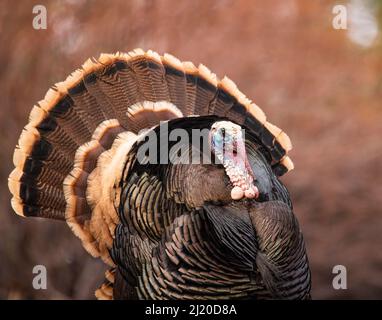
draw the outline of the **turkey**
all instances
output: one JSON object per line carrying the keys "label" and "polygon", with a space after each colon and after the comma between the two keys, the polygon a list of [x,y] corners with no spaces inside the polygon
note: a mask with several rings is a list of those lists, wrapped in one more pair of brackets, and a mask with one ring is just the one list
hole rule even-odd
{"label": "turkey", "polygon": [[64,220],[91,255],[100,258],[110,266],[105,281],[95,293],[98,299],[309,299],[311,283],[309,265],[302,234],[287,190],[277,178],[294,168],[288,154],[292,147],[288,136],[280,129],[268,122],[262,110],[242,94],[227,76],[220,80],[205,66],[181,61],[171,55],[137,49],[128,53],[103,54],[97,59],[90,59],[65,80],[54,85],[34,107],[18,141],[13,160],[15,168],[9,176],[9,188],[13,196],[11,201],[14,211],[21,216]]}

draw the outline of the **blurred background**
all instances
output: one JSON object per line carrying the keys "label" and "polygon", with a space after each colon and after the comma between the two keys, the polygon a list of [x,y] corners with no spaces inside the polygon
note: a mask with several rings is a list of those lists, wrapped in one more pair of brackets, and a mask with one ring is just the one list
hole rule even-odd
{"label": "blurred background", "polygon": [[[205,64],[221,78],[227,74],[242,91],[267,113],[268,119],[288,133],[294,145],[291,155],[297,168],[282,179],[292,194],[296,213],[305,236],[313,280],[312,297],[318,299],[382,299],[382,129],[382,1],[354,0],[325,1],[285,0],[157,1],[88,1],[84,0],[48,1],[23,1],[1,0],[0,5],[0,137],[0,299],[94,299],[94,289],[102,282],[105,266],[88,255],[66,225],[60,222],[21,218],[12,213],[6,179],[12,168],[13,150],[32,106],[43,97],[50,85],[62,80],[88,58],[104,52],[129,51],[137,47],[155,50],[161,54],[168,52],[181,59]],[[32,268],[38,264],[46,265],[48,272],[48,290],[33,290],[32,285]],[[36,30],[32,28],[33,8],[37,3],[46,6],[48,19],[47,30]],[[334,290],[332,284],[334,265],[344,265],[347,269],[348,290]],[[347,30],[333,29],[333,6],[340,4],[347,7]]]}

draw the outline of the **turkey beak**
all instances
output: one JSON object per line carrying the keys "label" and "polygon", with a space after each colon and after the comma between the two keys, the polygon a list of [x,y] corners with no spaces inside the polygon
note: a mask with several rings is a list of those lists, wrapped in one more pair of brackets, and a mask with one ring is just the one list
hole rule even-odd
{"label": "turkey beak", "polygon": [[254,185],[255,177],[247,157],[244,140],[243,140],[241,132],[233,136],[232,146],[224,149],[225,153],[223,163],[224,168],[225,166],[226,173],[234,187],[231,191],[231,196],[233,200],[239,200],[243,198],[243,197],[251,199],[259,197],[259,192],[258,188]]}

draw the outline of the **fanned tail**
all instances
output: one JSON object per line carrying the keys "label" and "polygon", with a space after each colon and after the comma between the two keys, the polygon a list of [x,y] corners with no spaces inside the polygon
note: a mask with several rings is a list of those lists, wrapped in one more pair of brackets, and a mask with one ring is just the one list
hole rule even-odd
{"label": "fanned tail", "polygon": [[294,167],[287,154],[291,147],[290,139],[282,130],[267,122],[263,111],[242,94],[233,82],[226,77],[220,80],[204,64],[197,67],[190,62],[182,62],[168,54],[161,56],[150,50],[146,52],[138,48],[128,53],[102,54],[98,60],[90,59],[64,81],[53,86],[31,111],[28,123],[23,130],[14,153],[15,168],[9,177],[9,188],[13,196],[12,201],[13,209],[20,215],[66,220],[74,232],[82,241],[85,248],[94,256],[101,256],[108,264],[113,265],[109,253],[118,219],[115,208],[118,196],[118,180],[121,176],[127,153],[136,140],[140,131],[158,124],[165,120],[196,115],[217,115],[238,123],[251,131],[268,151],[272,167],[277,175],[281,175]]}

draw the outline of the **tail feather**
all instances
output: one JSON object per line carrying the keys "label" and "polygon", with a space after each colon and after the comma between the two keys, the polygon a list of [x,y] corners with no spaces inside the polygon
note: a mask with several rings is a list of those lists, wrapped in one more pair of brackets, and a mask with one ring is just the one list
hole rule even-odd
{"label": "tail feather", "polygon": [[104,65],[97,73],[97,79],[100,88],[105,94],[111,102],[115,111],[116,117],[125,128],[128,128],[128,124],[126,118],[127,107],[133,103],[126,89],[126,83],[121,76],[121,71],[119,70],[118,59],[119,55],[114,55],[102,54],[99,60],[102,65]]}
{"label": "tail feather", "polygon": [[49,114],[37,105],[33,107],[29,117],[29,127],[35,127],[39,132],[44,134],[45,139],[49,141],[50,144],[61,144],[62,148],[61,149],[65,153],[70,154],[75,151],[78,146],[78,142],[76,142],[72,135],[71,131],[66,132],[58,123],[57,119]]}
{"label": "tail feather", "polygon": [[148,78],[151,82],[151,86],[155,95],[155,99],[151,101],[171,101],[168,85],[165,78],[165,69],[162,63],[160,56],[155,52],[150,50],[146,53],[147,67],[150,76]]}
{"label": "tail feather", "polygon": [[190,115],[194,115],[196,107],[195,106],[196,98],[196,94],[198,78],[198,70],[192,62],[183,62],[183,66],[185,70],[186,78],[186,110],[185,115],[189,116]]}
{"label": "tail feather", "polygon": [[106,117],[105,113],[103,112],[102,108],[98,103],[95,97],[92,96],[88,91],[86,87],[83,79],[81,79],[77,85],[71,88],[68,88],[68,95],[72,100],[76,106],[80,106],[88,115],[90,122],[95,125],[103,121]]}
{"label": "tail feather", "polygon": [[68,77],[64,82],[58,83],[49,90],[44,99],[39,102],[40,107],[56,120],[57,124],[72,136],[75,141],[80,144],[87,140],[91,135],[96,125],[92,123],[90,118],[89,118],[87,110],[81,106],[77,106],[70,96],[68,94],[68,85],[71,85],[74,81],[78,81],[79,77],[81,76],[81,72],[78,70]]}
{"label": "tail feather", "polygon": [[28,155],[21,149],[17,148],[14,154],[14,164],[16,168],[23,172],[26,177],[40,181],[40,176],[42,181],[44,181],[44,173],[46,170],[48,178],[51,174],[59,174],[61,177],[65,175],[65,170],[70,170],[73,164],[68,158],[58,152],[51,152],[47,158],[43,159],[36,157]]}
{"label": "tail feather", "polygon": [[[103,90],[104,86],[103,86],[101,81],[99,81],[98,77],[96,72],[91,72],[85,76],[84,81],[85,86],[88,92],[95,98],[97,102],[102,108],[104,115],[104,120],[109,119],[113,119],[118,118],[117,113],[114,106],[112,101],[109,97]],[[84,69],[87,70],[87,69],[91,70],[95,67],[93,63],[89,60],[84,66]]]}
{"label": "tail feather", "polygon": [[163,65],[165,69],[165,80],[167,84],[169,92],[170,101],[179,108],[179,109],[184,115],[191,114],[187,112],[186,105],[186,78],[184,66],[180,60],[173,56],[169,54],[165,54],[161,59]]}
{"label": "tail feather", "polygon": [[[22,171],[17,168],[10,174],[8,183],[9,187],[15,198],[19,200],[23,199],[24,203],[28,205],[43,207],[53,208],[59,210],[64,209],[66,204],[63,196],[62,191],[59,187],[43,181],[39,181],[38,184],[32,183],[30,182],[34,181],[29,177],[25,175]],[[51,177],[54,179],[54,175]]]}
{"label": "tail feather", "polygon": [[220,82],[219,80],[217,87],[216,102],[214,108],[211,108],[211,110],[212,114],[216,114],[216,115],[224,117],[228,111],[232,106],[234,104],[235,100],[234,96],[230,93],[230,87],[235,84],[227,77],[224,77]]}
{"label": "tail feather", "polygon": [[156,60],[151,59],[147,59],[146,55],[144,51],[140,49],[137,49],[129,53],[131,57],[129,64],[134,72],[140,89],[143,94],[144,101],[158,101],[157,98],[159,92],[157,92],[152,80],[152,73],[149,67],[149,60],[153,66],[157,63]]}
{"label": "tail feather", "polygon": [[128,54],[124,54],[119,57],[121,58],[116,60],[115,64],[117,71],[118,76],[123,84],[122,86],[124,94],[129,101],[127,107],[132,105],[140,101],[144,101],[145,100],[143,92],[139,85],[136,74],[129,63],[130,57]]}
{"label": "tail feather", "polygon": [[203,116],[209,114],[210,104],[214,100],[217,90],[217,80],[216,75],[211,72],[207,67],[201,64],[198,68],[198,75],[199,75],[197,83],[195,102],[195,114]]}
{"label": "tail feather", "polygon": [[105,273],[105,279],[100,288],[96,290],[95,295],[99,300],[112,300],[113,298],[113,289],[115,281],[115,274],[116,272],[114,268],[113,269],[107,270]]}

